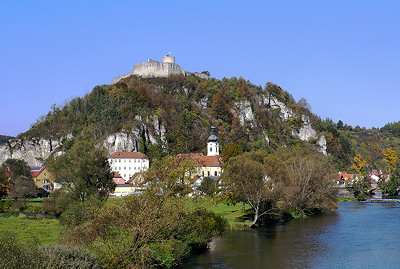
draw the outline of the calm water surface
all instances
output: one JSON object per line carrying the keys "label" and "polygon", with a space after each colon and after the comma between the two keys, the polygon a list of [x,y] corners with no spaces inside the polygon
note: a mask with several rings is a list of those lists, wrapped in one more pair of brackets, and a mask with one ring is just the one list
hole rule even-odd
{"label": "calm water surface", "polygon": [[194,256],[189,259],[183,268],[400,268],[400,204],[394,204],[352,203],[341,203],[338,210],[327,215],[317,216],[302,220],[295,220],[283,225],[279,225],[263,229],[244,231],[229,232],[223,237],[212,242],[209,249],[205,253]]}

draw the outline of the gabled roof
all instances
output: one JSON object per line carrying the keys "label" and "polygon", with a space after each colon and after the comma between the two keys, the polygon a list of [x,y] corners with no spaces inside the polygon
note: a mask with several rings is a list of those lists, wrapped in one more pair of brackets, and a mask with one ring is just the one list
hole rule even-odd
{"label": "gabled roof", "polygon": [[113,176],[113,178],[122,178],[122,176],[117,172],[112,172]]}
{"label": "gabled roof", "polygon": [[108,158],[123,158],[140,159],[148,159],[148,157],[144,154],[140,152],[116,152],[108,156]]}
{"label": "gabled roof", "polygon": [[42,167],[38,167],[32,166],[34,167],[30,167],[30,173],[32,177],[32,178],[36,178],[37,177],[43,172],[45,168],[44,166]]}

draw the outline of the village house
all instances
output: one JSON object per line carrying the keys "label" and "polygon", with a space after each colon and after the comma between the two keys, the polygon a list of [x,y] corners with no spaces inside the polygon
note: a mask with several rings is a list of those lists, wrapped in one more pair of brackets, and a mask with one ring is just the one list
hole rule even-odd
{"label": "village house", "polygon": [[34,182],[36,186],[39,191],[39,196],[48,196],[49,193],[54,190],[57,185],[55,182],[55,178],[54,177],[48,170],[44,165],[43,167],[37,166],[30,166],[30,173]]}
{"label": "village house", "polygon": [[127,182],[135,173],[148,171],[149,167],[149,161],[148,157],[144,154],[140,152],[116,152],[107,157],[112,171],[118,173],[124,181],[123,183]]}

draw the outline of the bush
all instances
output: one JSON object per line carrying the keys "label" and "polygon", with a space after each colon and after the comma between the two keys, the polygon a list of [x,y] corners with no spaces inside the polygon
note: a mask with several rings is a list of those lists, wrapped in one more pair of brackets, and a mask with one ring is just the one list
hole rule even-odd
{"label": "bush", "polygon": [[24,243],[17,241],[15,235],[11,233],[7,232],[2,232],[0,235],[0,268],[15,268],[24,269],[39,268],[38,242],[34,239]]}
{"label": "bush", "polygon": [[12,205],[12,200],[8,199],[4,199],[6,200],[0,200],[0,212],[2,212],[6,211],[10,209]]}
{"label": "bush", "polygon": [[28,240],[23,242],[17,240],[14,234],[6,233],[0,233],[0,268],[7,268],[30,269],[34,268],[41,269],[84,268],[90,268],[94,269],[99,268],[103,268],[94,255],[90,253],[87,249],[66,245],[47,245],[39,247],[37,240],[33,237]]}
{"label": "bush", "polygon": [[103,268],[101,264],[97,261],[96,256],[91,253],[86,249],[67,245],[45,245],[38,250],[40,250],[41,262],[40,268],[52,269],[75,268],[88,268],[92,269],[99,268]]}
{"label": "bush", "polygon": [[21,212],[27,209],[27,205],[26,200],[22,199],[17,199],[19,200],[14,200],[12,203],[12,209],[15,211],[17,211]]}

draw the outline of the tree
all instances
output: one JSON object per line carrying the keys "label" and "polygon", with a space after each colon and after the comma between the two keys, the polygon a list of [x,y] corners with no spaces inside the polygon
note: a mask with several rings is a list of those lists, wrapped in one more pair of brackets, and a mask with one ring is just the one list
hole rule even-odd
{"label": "tree", "polygon": [[301,109],[303,113],[307,111],[311,112],[311,107],[306,99],[302,97],[303,98],[300,98],[298,102],[297,103],[297,104]]}
{"label": "tree", "polygon": [[218,180],[213,179],[209,177],[205,177],[198,188],[201,192],[208,196],[212,196],[218,192]]}
{"label": "tree", "polygon": [[367,163],[365,159],[363,158],[362,154],[358,153],[354,156],[353,163],[351,167],[354,170],[361,176],[365,176],[366,174],[366,167]]}
{"label": "tree", "polygon": [[351,167],[354,170],[358,173],[358,175],[351,183],[347,188],[349,192],[353,194],[356,199],[361,200],[365,200],[365,196],[369,194],[372,188],[372,187],[369,181],[366,176],[367,172],[366,169],[367,163],[362,154],[358,153],[357,153],[353,159],[353,163]]}
{"label": "tree", "polygon": [[364,176],[359,176],[355,178],[348,187],[346,187],[349,192],[352,193],[357,200],[363,201],[367,195],[370,195],[370,190],[371,192],[372,187],[368,179]]}
{"label": "tree", "polygon": [[0,197],[5,195],[12,190],[12,194],[13,198],[22,198],[26,196],[36,196],[36,188],[31,176],[29,167],[27,163],[23,160],[15,159],[8,159],[0,166]]}
{"label": "tree", "polygon": [[65,153],[57,157],[53,155],[47,160],[49,169],[56,176],[56,182],[60,183],[62,187],[62,191],[68,195],[71,199],[84,203],[90,197],[95,197],[101,200],[107,199],[108,195],[115,189],[115,183],[113,182],[110,168],[105,150],[98,147],[90,132],[86,132],[77,138],[73,146]]}
{"label": "tree", "polygon": [[9,179],[4,170],[0,168],[0,199],[4,196],[6,196],[8,192],[10,185]]}
{"label": "tree", "polygon": [[232,156],[233,157],[237,156],[243,153],[243,151],[241,147],[236,143],[232,143],[227,143],[221,153],[221,158],[225,161],[229,160]]}
{"label": "tree", "polygon": [[341,130],[343,129],[344,125],[343,121],[341,120],[340,119],[337,123],[337,128]]}
{"label": "tree", "polygon": [[382,151],[383,156],[384,154],[384,158],[382,161],[386,163],[388,167],[388,173],[390,174],[395,170],[398,165],[400,152],[399,148],[392,149],[394,148],[390,147]]}
{"label": "tree", "polygon": [[254,227],[260,217],[272,211],[274,198],[274,182],[273,178],[266,175],[262,163],[254,160],[248,155],[240,155],[229,160],[222,175],[222,181],[225,187],[233,192],[240,200],[249,204],[254,214],[253,221],[250,222],[249,227]]}
{"label": "tree", "polygon": [[37,191],[36,186],[32,178],[30,178],[22,175],[12,180],[9,193],[9,197],[17,199],[20,198],[24,199],[25,198],[29,198],[36,197],[37,195]]}
{"label": "tree", "polygon": [[398,193],[400,189],[400,182],[399,178],[392,177],[389,181],[385,181],[384,179],[380,179],[378,183],[378,188],[382,191],[383,195],[392,196],[396,196]]}
{"label": "tree", "polygon": [[210,72],[206,70],[201,72],[203,74],[204,74],[209,77],[210,76]]}
{"label": "tree", "polygon": [[192,192],[191,183],[192,178],[195,174],[194,162],[189,158],[184,155],[180,155],[176,156],[168,156],[161,160],[155,160],[152,165],[148,172],[145,173],[145,181],[148,182],[149,187],[153,189],[157,189],[160,194],[167,196],[185,196]]}
{"label": "tree", "polygon": [[106,205],[102,208],[90,203],[85,211],[82,218],[83,222],[73,226],[69,226],[63,236],[67,242],[84,246],[94,250],[98,257],[103,260],[107,268],[170,268],[180,261],[194,249],[206,246],[212,238],[221,234],[225,229],[227,222],[220,216],[197,207],[185,198],[188,182],[193,166],[190,159],[170,156],[162,160],[155,161],[151,170],[145,175],[147,182],[145,190],[140,193],[136,193],[125,198],[121,204]]}
{"label": "tree", "polygon": [[25,176],[29,178],[31,178],[30,169],[26,161],[18,159],[8,159],[2,164],[1,168],[2,174],[8,173],[11,179],[12,180],[20,176]]}
{"label": "tree", "polygon": [[282,183],[283,200],[285,205],[295,212],[296,215],[305,216],[309,210],[315,210],[322,211],[328,209],[335,208],[336,206],[335,200],[336,200],[337,193],[334,188],[335,170],[326,157],[312,154],[308,154],[305,156],[294,156],[285,161],[286,173]]}

